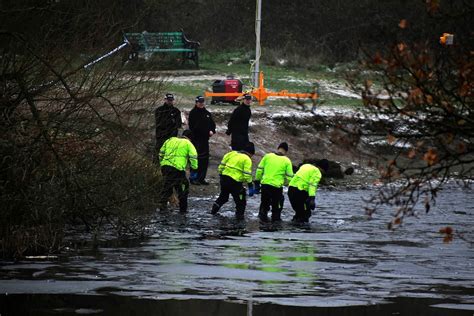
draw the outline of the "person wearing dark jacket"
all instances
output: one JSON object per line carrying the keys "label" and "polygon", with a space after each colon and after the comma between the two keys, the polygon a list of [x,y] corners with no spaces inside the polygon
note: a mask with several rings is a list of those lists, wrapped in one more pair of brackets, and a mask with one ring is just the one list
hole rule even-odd
{"label": "person wearing dark jacket", "polygon": [[227,129],[226,134],[231,136],[231,148],[236,151],[243,150],[245,146],[249,141],[249,121],[251,117],[251,111],[250,107],[252,100],[252,96],[249,94],[245,94],[243,101],[237,108],[235,108],[229,120]]}
{"label": "person wearing dark jacket", "polygon": [[182,127],[181,111],[174,106],[174,94],[168,93],[165,97],[165,101],[163,105],[156,108],[155,113],[155,125],[156,129],[155,136],[156,140],[155,147],[155,151],[159,150],[167,139],[178,136],[178,129]]}
{"label": "person wearing dark jacket", "polygon": [[215,133],[216,125],[210,112],[205,107],[205,98],[199,95],[195,100],[195,107],[190,111],[188,121],[190,129],[192,133],[192,141],[198,153],[198,165],[197,174],[193,174],[191,177],[191,184],[200,185],[208,185],[209,183],[205,180],[207,172],[209,160],[209,138]]}

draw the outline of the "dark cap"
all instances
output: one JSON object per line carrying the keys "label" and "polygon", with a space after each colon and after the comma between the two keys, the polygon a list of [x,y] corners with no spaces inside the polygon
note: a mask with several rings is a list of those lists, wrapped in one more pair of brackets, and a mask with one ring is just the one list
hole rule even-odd
{"label": "dark cap", "polygon": [[183,131],[182,134],[183,137],[192,138],[192,131],[188,129],[187,129]]}
{"label": "dark cap", "polygon": [[251,142],[249,142],[245,145],[244,150],[244,151],[248,153],[253,155],[254,153],[255,155],[255,148],[253,143]]}
{"label": "dark cap", "polygon": [[278,147],[279,150],[281,148],[287,152],[289,148],[287,143],[286,142],[282,142]]}
{"label": "dark cap", "polygon": [[174,95],[170,93],[168,93],[165,95],[165,99],[170,100],[174,100]]}
{"label": "dark cap", "polygon": [[198,96],[195,98],[195,102],[198,103],[204,103],[205,101],[205,100],[203,96]]}
{"label": "dark cap", "polygon": [[249,94],[244,94],[243,97],[245,100],[252,100],[252,96]]}

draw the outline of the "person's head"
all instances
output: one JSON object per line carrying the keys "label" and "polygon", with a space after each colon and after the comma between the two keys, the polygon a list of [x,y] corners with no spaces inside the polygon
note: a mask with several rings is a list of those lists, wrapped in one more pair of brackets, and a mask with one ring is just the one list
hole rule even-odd
{"label": "person's head", "polygon": [[200,108],[204,108],[205,104],[205,100],[203,96],[197,96],[195,99],[195,103],[196,107]]}
{"label": "person's head", "polygon": [[326,159],[322,159],[315,163],[315,166],[322,170],[325,173],[327,173],[329,169],[329,161]]}
{"label": "person's head", "polygon": [[255,153],[255,147],[253,143],[252,142],[248,142],[245,146],[243,151],[249,155],[249,156],[253,156]]}
{"label": "person's head", "polygon": [[174,99],[175,99],[173,94],[169,93],[168,92],[165,96],[165,101],[168,105],[169,104],[173,105],[174,103]]}
{"label": "person's head", "polygon": [[187,138],[190,139],[192,138],[192,134],[191,130],[187,129],[182,132],[182,136]]}
{"label": "person's head", "polygon": [[249,94],[244,94],[243,98],[243,102],[245,105],[250,106],[252,101],[252,96]]}
{"label": "person's head", "polygon": [[286,142],[282,142],[278,147],[279,148],[277,148],[280,153],[285,154],[287,153],[289,148],[287,143]]}

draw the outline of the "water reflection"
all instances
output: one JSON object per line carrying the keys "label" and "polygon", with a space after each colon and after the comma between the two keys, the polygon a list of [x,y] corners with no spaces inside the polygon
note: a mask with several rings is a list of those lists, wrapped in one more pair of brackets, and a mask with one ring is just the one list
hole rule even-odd
{"label": "water reflection", "polygon": [[[0,267],[0,292],[11,294],[1,299],[17,303],[24,299],[30,299],[39,304],[47,299],[39,294],[62,294],[59,300],[72,304],[74,294],[89,294],[86,301],[93,302],[92,295],[126,296],[131,305],[153,306],[157,304],[172,314],[178,303],[195,307],[193,301],[207,301],[203,310],[215,303],[215,308],[228,308],[229,314],[245,315],[249,309],[257,316],[276,312],[275,306],[299,306],[294,310],[302,314],[307,306],[311,312],[328,312],[318,307],[353,307],[347,310],[348,316],[355,311],[376,315],[372,306],[377,306],[382,310],[398,297],[414,297],[423,302],[420,314],[433,310],[424,298],[445,306],[459,305],[466,310],[474,300],[474,254],[470,240],[474,240],[474,196],[468,191],[453,189],[443,191],[437,204],[427,217],[420,211],[419,219],[407,220],[396,233],[385,229],[391,213],[379,214],[371,221],[364,219],[362,198],[368,191],[325,191],[323,187],[318,197],[319,206],[316,214],[312,216],[310,225],[296,226],[290,223],[292,212],[286,208],[282,214],[283,222],[262,224],[257,219],[258,199],[249,199],[245,221],[235,221],[233,209],[223,210],[219,217],[208,214],[209,200],[190,199],[190,212],[184,216],[175,212],[158,213],[155,225],[156,234],[148,240],[125,245],[106,243],[93,251],[82,250],[61,256],[57,260],[31,261],[16,263],[3,262]],[[448,225],[463,233],[465,240],[455,238],[451,244],[445,244],[437,230]],[[12,297],[16,294],[38,294],[34,296]],[[388,311],[403,312],[403,305]],[[102,309],[99,305],[90,304],[92,310]],[[232,301],[236,304],[225,305],[224,301]],[[163,305],[156,299],[170,302]],[[85,308],[84,304],[77,304],[78,308]],[[365,306],[358,311],[356,306]]]}

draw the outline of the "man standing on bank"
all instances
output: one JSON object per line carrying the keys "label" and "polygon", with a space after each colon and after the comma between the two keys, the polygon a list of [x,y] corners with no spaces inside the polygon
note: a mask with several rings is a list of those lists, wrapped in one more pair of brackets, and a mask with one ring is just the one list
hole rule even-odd
{"label": "man standing on bank", "polygon": [[243,150],[246,145],[249,141],[249,121],[251,117],[251,111],[250,107],[252,102],[252,96],[249,94],[244,94],[243,98],[243,102],[236,108],[234,110],[229,120],[227,129],[226,134],[231,136],[231,144],[232,150],[237,150],[235,151]]}
{"label": "man standing on bank", "polygon": [[268,221],[268,212],[271,206],[272,214],[271,218],[272,222],[281,221],[281,212],[283,208],[284,199],[283,192],[283,186],[285,183],[285,179],[289,182],[293,176],[292,162],[286,155],[288,151],[288,144],[285,141],[278,146],[276,153],[268,153],[262,158],[256,170],[255,183],[255,189],[257,194],[261,188],[261,202],[259,212],[259,217],[261,221],[266,222]]}
{"label": "man standing on bank", "polygon": [[168,92],[165,96],[165,101],[163,105],[156,108],[155,113],[155,126],[156,130],[155,134],[156,142],[155,147],[156,151],[160,150],[165,141],[171,137],[175,137],[178,136],[178,129],[182,127],[181,111],[174,106],[174,95]]}
{"label": "man standing on bank", "polygon": [[189,128],[192,133],[192,141],[198,153],[198,166],[197,173],[191,175],[190,182],[195,185],[208,185],[209,183],[205,180],[209,162],[209,138],[215,133],[216,125],[210,112],[205,107],[205,99],[201,96],[197,96],[195,100],[195,107],[190,111],[188,120]]}

